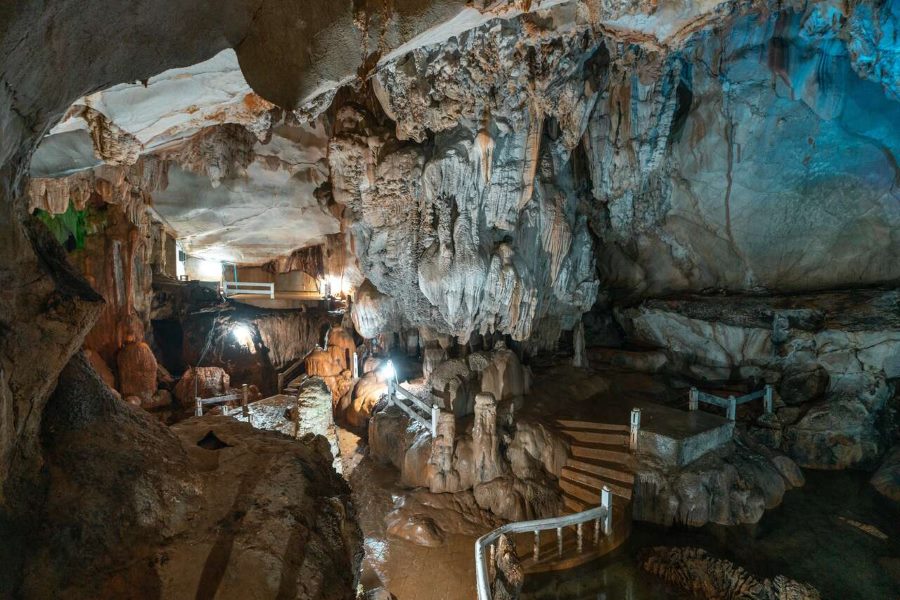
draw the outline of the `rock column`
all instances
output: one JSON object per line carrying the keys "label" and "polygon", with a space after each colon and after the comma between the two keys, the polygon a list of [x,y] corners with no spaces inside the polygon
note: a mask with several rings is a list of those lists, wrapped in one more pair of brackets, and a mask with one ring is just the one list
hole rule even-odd
{"label": "rock column", "polygon": [[441,412],[438,420],[437,435],[433,438],[430,458],[429,462],[433,469],[433,474],[430,480],[430,491],[436,493],[458,491],[459,483],[459,478],[453,467],[455,431],[456,420],[454,414],[449,412]]}
{"label": "rock column", "polygon": [[499,436],[497,432],[497,402],[492,393],[479,393],[475,399],[475,417],[473,429],[473,457],[475,469],[475,482],[480,483],[490,481],[502,475],[504,470],[499,450]]}

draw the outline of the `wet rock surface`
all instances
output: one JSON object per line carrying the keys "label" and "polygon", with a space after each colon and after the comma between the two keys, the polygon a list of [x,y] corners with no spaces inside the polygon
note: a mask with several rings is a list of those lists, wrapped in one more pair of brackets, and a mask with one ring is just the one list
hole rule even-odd
{"label": "wet rock surface", "polygon": [[696,548],[674,548],[656,547],[643,552],[642,568],[674,585],[699,596],[710,599],[743,598],[758,600],[817,600],[821,597],[818,591],[810,585],[795,581],[780,575],[771,580],[767,579],[759,580],[729,561],[715,558],[702,549]]}
{"label": "wet rock surface", "polygon": [[643,460],[636,469],[635,490],[633,509],[634,518],[664,525],[682,524],[697,527],[712,523],[723,525],[756,524],[762,517],[764,512],[779,506],[786,491],[804,484],[803,474],[791,459],[758,446],[751,447],[739,439],[718,450],[708,453],[683,468],[675,469]]}

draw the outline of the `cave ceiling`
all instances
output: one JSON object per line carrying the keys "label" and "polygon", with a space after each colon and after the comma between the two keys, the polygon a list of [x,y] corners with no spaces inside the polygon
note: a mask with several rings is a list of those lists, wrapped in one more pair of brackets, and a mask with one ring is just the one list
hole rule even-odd
{"label": "cave ceiling", "polygon": [[341,245],[353,257],[340,272],[362,290],[353,316],[364,336],[400,326],[425,326],[459,336],[496,330],[548,345],[606,293],[638,298],[684,291],[792,292],[894,282],[900,277],[900,177],[896,157],[900,151],[900,60],[897,48],[898,2],[699,2],[641,3],[550,0],[471,6],[459,2],[395,4],[393,14],[349,6],[301,52],[272,51],[297,49],[296,33],[325,15],[316,4],[299,22],[282,3],[264,3],[235,50],[224,48],[205,61],[103,89],[77,100],[34,152],[30,174],[38,180],[79,177],[104,165],[164,170],[151,192],[156,213],[170,225],[190,255],[257,265],[314,244]]}

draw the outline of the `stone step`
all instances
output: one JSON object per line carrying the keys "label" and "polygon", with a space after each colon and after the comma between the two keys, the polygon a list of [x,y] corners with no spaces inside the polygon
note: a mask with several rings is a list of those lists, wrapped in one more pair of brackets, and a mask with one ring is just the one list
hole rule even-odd
{"label": "stone step", "polygon": [[585,511],[592,507],[592,506],[564,492],[562,495],[563,502],[565,509],[565,514],[571,514]]}
{"label": "stone step", "polygon": [[627,484],[633,484],[634,480],[634,474],[622,465],[613,463],[607,463],[596,461],[581,460],[570,457],[567,461],[566,466],[588,473]]}
{"label": "stone step", "polygon": [[[600,501],[600,488],[590,487],[564,477],[559,480],[559,484],[562,491],[573,496],[581,501],[586,502],[593,506],[599,505]],[[631,489],[608,482],[604,482],[615,496],[630,499],[632,494]]]}
{"label": "stone step", "polygon": [[623,432],[609,432],[585,430],[565,429],[562,432],[567,436],[579,442],[623,446],[627,446],[629,442],[629,435]]}
{"label": "stone step", "polygon": [[570,449],[570,453],[573,457],[587,459],[597,460],[620,465],[630,465],[631,461],[631,454],[624,448],[620,446],[610,446],[598,445],[594,446],[578,445],[572,445]]}
{"label": "stone step", "polygon": [[562,472],[562,479],[582,484],[592,490],[601,490],[605,485],[615,494],[623,497],[630,498],[632,487],[631,483],[625,483],[613,481],[574,469],[569,467],[565,467]]}
{"label": "stone step", "polygon": [[588,421],[565,419],[557,419],[556,424],[560,427],[566,429],[588,430],[612,432],[622,432],[629,433],[630,429],[629,425],[593,422]]}

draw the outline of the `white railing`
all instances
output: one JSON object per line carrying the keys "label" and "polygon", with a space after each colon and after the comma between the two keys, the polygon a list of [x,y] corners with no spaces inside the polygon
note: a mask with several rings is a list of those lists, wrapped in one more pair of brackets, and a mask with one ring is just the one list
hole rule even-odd
{"label": "white railing", "polygon": [[533,558],[536,563],[540,558],[540,531],[557,530],[557,556],[561,557],[563,548],[562,537],[563,528],[573,526],[577,528],[577,552],[583,552],[583,527],[585,523],[594,522],[593,542],[595,547],[599,544],[601,529],[604,536],[609,536],[612,532],[612,495],[608,487],[604,486],[601,493],[601,502],[600,506],[578,513],[559,517],[511,523],[500,527],[481,537],[475,543],[476,581],[478,600],[492,600],[492,587],[489,575],[489,563],[485,558],[485,550],[489,548],[490,561],[493,561],[495,554],[495,542],[502,535],[534,532]]}
{"label": "white railing", "polygon": [[274,283],[243,282],[231,281],[224,281],[223,290],[226,297],[240,294],[247,295],[262,295],[267,296],[271,299],[274,299]]}
{"label": "white railing", "polygon": [[[195,398],[195,416],[203,416],[203,409],[204,405],[210,405],[223,404],[238,400],[240,400],[242,412],[244,416],[248,416],[248,407],[249,389],[247,384],[243,384],[241,393],[229,394],[205,399],[198,397]],[[223,407],[224,414],[228,415],[228,407]]]}
{"label": "white railing", "polygon": [[770,415],[773,411],[773,389],[771,385],[767,384],[763,389],[736,398],[733,394],[727,398],[721,397],[701,391],[694,387],[690,388],[689,401],[689,410],[694,411],[698,409],[700,402],[720,407],[726,409],[726,417],[732,421],[736,420],[736,408],[738,405],[762,398],[765,412]]}
{"label": "white railing", "polygon": [[[393,404],[405,412],[408,416],[421,424],[430,431],[434,438],[437,434],[437,427],[440,410],[438,406],[434,404],[430,407],[412,393],[398,385],[394,378],[390,378],[388,388],[388,405]],[[430,424],[427,416],[430,415]]]}

